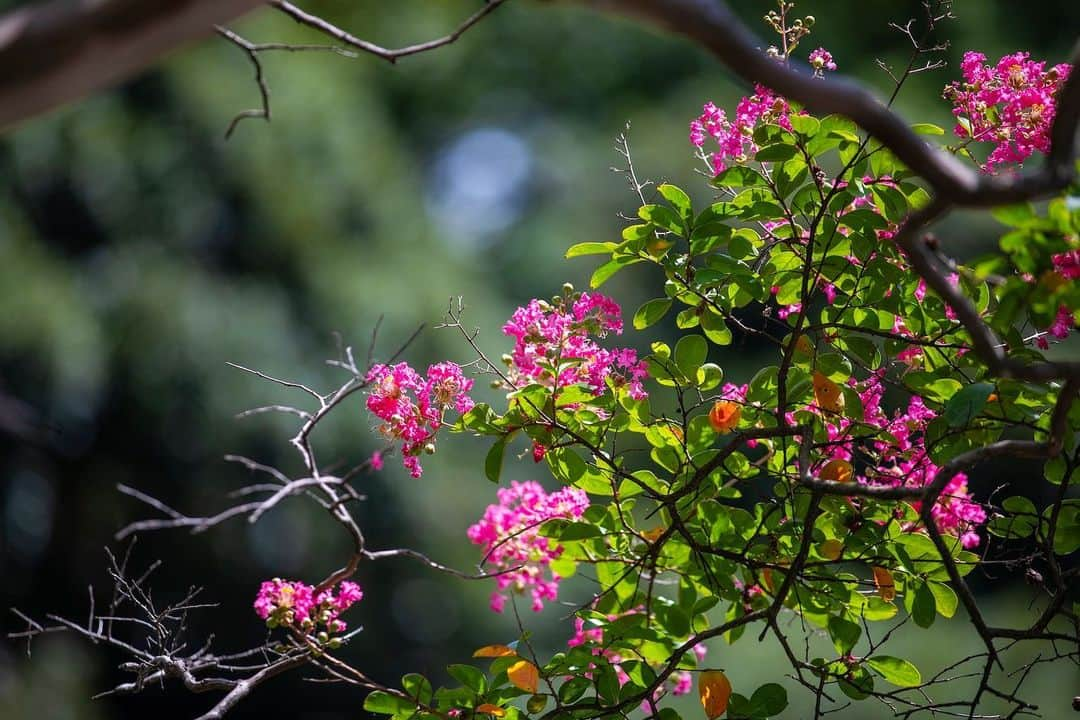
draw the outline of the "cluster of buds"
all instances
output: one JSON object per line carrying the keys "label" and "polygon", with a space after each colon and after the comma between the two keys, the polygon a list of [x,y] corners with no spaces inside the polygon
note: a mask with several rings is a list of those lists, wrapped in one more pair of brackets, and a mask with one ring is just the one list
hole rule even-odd
{"label": "cluster of buds", "polygon": [[763,18],[764,22],[776,32],[782,39],[783,50],[771,45],[766,51],[769,56],[777,60],[786,61],[792,51],[795,50],[801,40],[810,34],[811,30],[815,23],[814,16],[808,15],[800,19],[796,18],[788,25],[788,13],[795,8],[795,3],[788,0],[778,0],[779,11],[773,10],[767,13]]}

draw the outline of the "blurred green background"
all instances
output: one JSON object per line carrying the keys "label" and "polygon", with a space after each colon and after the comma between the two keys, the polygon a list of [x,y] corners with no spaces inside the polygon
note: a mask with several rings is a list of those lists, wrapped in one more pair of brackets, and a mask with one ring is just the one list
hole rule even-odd
{"label": "blurred green background", "polygon": [[[212,512],[251,475],[221,458],[237,452],[299,473],[287,419],[264,416],[236,421],[234,414],[255,405],[305,399],[228,367],[228,360],[328,390],[341,377],[322,362],[336,354],[333,332],[364,351],[377,318],[385,316],[376,353],[384,358],[421,323],[438,324],[452,296],[464,295],[466,323],[482,328],[480,345],[497,356],[507,347],[498,330],[517,304],[554,293],[566,279],[583,288],[593,263],[561,259],[572,242],[614,239],[637,202],[610,166],[620,163],[612,143],[628,121],[637,170],[645,177],[679,183],[704,202],[709,196],[687,143],[687,125],[708,98],[730,108],[744,91],[718,63],[684,42],[572,7],[524,0],[507,5],[451,47],[390,66],[369,56],[351,60],[327,54],[263,55],[273,95],[274,122],[244,121],[228,143],[222,134],[233,114],[258,103],[250,65],[240,50],[217,37],[176,54],[131,81],[0,136],[0,606],[84,617],[89,583],[105,590],[104,548],[120,526],[151,514],[114,490],[118,482],[141,488],[192,514]],[[347,537],[316,508],[293,500],[252,526],[241,520],[199,536],[170,531],[141,537],[135,562],[164,561],[152,585],[162,601],[199,584],[220,607],[194,618],[193,638],[214,630],[220,651],[259,642],[265,633],[249,607],[260,579],[276,575],[316,580],[346,557]],[[351,619],[368,627],[345,655],[383,682],[417,670],[440,680],[444,664],[463,661],[480,645],[513,639],[515,622],[486,609],[490,587],[436,575],[413,562],[364,565],[359,577],[367,595]],[[356,482],[369,499],[356,510],[372,548],[414,546],[455,567],[472,568],[479,556],[463,534],[494,496],[481,471],[482,444],[448,435],[418,481],[406,476],[395,457],[383,472]],[[0,642],[0,718],[191,718],[211,702],[176,689],[129,698],[88,699],[121,679],[118,654],[67,637],[35,642],[32,662],[19,644]],[[939,88],[955,76],[961,51],[974,47],[994,56],[1020,48],[1056,62],[1064,61],[1080,23],[1080,5],[1070,0],[960,0],[941,37],[951,42],[949,69],[915,77],[897,104],[914,120],[951,124]],[[906,40],[886,26],[921,14],[919,1],[802,0],[797,9],[819,19],[808,49],[825,44],[845,71],[887,93],[890,81],[872,62],[906,63]],[[476,7],[465,0],[304,4],[359,35],[388,45],[439,36]],[[303,682],[302,673],[275,680],[240,706],[234,717],[350,718],[363,716],[359,691]],[[315,438],[323,457],[357,462],[377,446],[360,395],[354,397]],[[710,664],[727,668],[737,688],[776,679],[780,651],[749,636],[733,647],[712,646]],[[975,644],[968,626],[961,619],[926,631],[908,628],[896,642],[929,668]],[[1080,679],[1076,665],[1058,662],[1035,671],[1030,692],[1049,718],[1066,718]],[[1017,622],[1029,612],[1030,593],[1014,575],[977,585],[995,616]],[[959,216],[939,233],[960,256],[993,247],[995,224],[982,216]],[[321,41],[283,17],[265,10],[234,26],[252,41]],[[468,349],[452,331],[426,330],[405,357],[416,366],[440,359],[470,360]],[[657,277],[635,268],[606,287],[629,311],[658,291]],[[745,377],[773,356],[743,338],[718,358],[730,377]],[[565,606],[528,619],[542,648],[555,650],[571,635]],[[1024,477],[1024,465],[988,468],[973,482],[984,496],[1005,478]],[[773,4],[767,0],[739,0],[736,7],[753,25]],[[507,468],[506,478],[547,480],[527,458]],[[568,583],[562,597],[570,604],[588,598],[588,585]],[[640,348],[669,331],[662,328],[625,339]],[[885,707],[863,705],[847,717],[887,716]],[[783,718],[804,717],[798,693]],[[3,615],[4,631],[21,629],[13,615]]]}

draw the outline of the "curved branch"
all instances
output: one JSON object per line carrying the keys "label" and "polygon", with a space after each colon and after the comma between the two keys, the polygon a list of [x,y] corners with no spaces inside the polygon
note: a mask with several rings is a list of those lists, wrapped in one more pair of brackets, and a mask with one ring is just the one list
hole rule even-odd
{"label": "curved branch", "polygon": [[[1064,188],[1073,178],[1077,126],[1080,121],[1080,73],[1072,73],[1061,93],[1052,135],[1053,145],[1044,168],[1030,176],[1012,177],[983,175],[950,154],[928,145],[895,113],[866,88],[850,80],[832,78],[816,79],[772,60],[761,51],[764,45],[721,0],[578,0],[586,5],[637,18],[687,37],[708,50],[745,81],[762,84],[817,113],[836,113],[850,118],[887,147],[914,172],[925,179],[939,197],[956,206],[985,207],[1007,204],[1047,195]],[[1070,59],[1073,64],[1080,62],[1080,43]]]}

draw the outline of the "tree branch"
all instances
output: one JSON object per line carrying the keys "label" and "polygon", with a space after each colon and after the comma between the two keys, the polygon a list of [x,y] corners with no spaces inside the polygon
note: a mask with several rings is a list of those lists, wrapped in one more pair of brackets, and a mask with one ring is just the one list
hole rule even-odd
{"label": "tree branch", "polygon": [[[1014,177],[984,175],[952,155],[927,145],[898,114],[894,113],[871,92],[856,82],[840,78],[814,78],[771,59],[762,51],[764,44],[747,28],[722,0],[577,0],[589,6],[636,18],[687,37],[711,52],[745,82],[760,83],[816,113],[845,115],[877,139],[931,186],[937,196],[955,206],[984,207],[1013,203],[1051,194],[1065,187],[1072,180],[1076,130],[1080,119],[1080,73],[1073,73],[1061,92],[1052,136],[1054,144],[1043,169],[1030,175]],[[1069,60],[1074,64],[1080,63],[1080,42]]]}
{"label": "tree branch", "polygon": [[0,17],[0,130],[10,128],[21,121],[79,98],[129,77],[170,51],[212,33],[215,25],[230,21],[264,4],[263,0],[52,0],[19,8]]}

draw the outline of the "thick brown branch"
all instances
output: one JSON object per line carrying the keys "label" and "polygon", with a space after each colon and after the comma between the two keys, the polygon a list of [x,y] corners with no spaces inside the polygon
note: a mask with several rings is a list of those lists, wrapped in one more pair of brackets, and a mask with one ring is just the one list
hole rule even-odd
{"label": "thick brown branch", "polygon": [[215,25],[230,21],[264,4],[263,0],[53,0],[18,8],[0,18],[0,129],[8,128],[25,119],[49,110],[129,77],[171,50],[211,34]]}
{"label": "thick brown branch", "polygon": [[[886,146],[913,171],[928,182],[938,196],[955,205],[985,207],[1017,202],[1050,194],[1065,187],[1072,178],[1077,124],[1080,120],[1080,77],[1074,72],[1060,94],[1060,106],[1053,131],[1053,147],[1043,171],[1019,178],[983,175],[950,154],[932,147],[910,129],[907,123],[864,87],[850,80],[832,78],[816,79],[771,59],[762,51],[764,45],[721,0],[578,0],[591,6],[634,17],[685,36],[707,49],[745,81],[764,84],[785,97],[797,101],[813,112],[825,114],[836,113],[850,118]],[[1072,60],[1076,62],[1080,48],[1079,44]]]}

